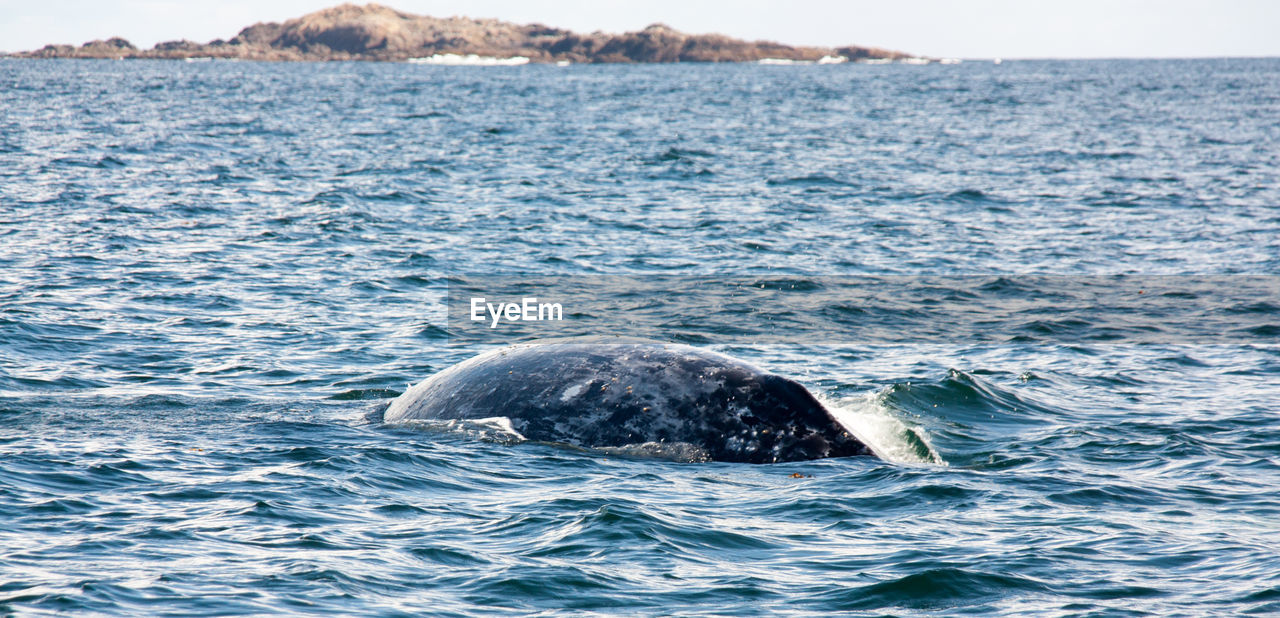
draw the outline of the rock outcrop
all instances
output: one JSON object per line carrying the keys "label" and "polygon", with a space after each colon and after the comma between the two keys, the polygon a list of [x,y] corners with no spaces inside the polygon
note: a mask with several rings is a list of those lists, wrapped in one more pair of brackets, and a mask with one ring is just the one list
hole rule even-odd
{"label": "rock outcrop", "polygon": [[903,59],[909,55],[884,49],[851,46],[838,48],[796,47],[770,42],[750,42],[715,34],[689,35],[657,23],[639,31],[617,35],[598,32],[583,35],[537,24],[520,25],[493,19],[437,18],[404,13],[385,6],[344,4],[280,23],[261,23],[245,28],[235,38],[202,44],[186,40],[162,42],[149,50],[140,50],[119,37],[87,43],[80,47],[50,45],[38,50],[13,54],[22,57],[127,58],[228,58],[258,60],[367,60],[398,61],[441,54],[467,54],[502,57],[524,56],[535,62],[623,63],[628,62],[734,62],[755,61],[767,58],[806,61],[839,56],[850,59]]}

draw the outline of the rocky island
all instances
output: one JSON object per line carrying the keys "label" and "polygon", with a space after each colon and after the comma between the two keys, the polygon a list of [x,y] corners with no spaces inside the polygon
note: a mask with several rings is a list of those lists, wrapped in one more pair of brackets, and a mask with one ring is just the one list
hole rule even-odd
{"label": "rocky island", "polygon": [[689,35],[657,23],[640,31],[617,34],[598,32],[583,34],[537,24],[519,25],[494,19],[440,18],[410,14],[377,4],[358,5],[344,4],[280,23],[260,23],[247,27],[230,40],[216,40],[203,44],[187,40],[166,41],[143,51],[120,37],[93,41],[80,46],[48,45],[38,50],[10,54],[15,57],[64,58],[234,59],[272,61],[340,61],[344,60],[399,61],[436,58],[493,58],[548,63],[792,62],[815,62],[919,60],[901,52],[869,47],[797,47],[771,42],[750,42],[716,34]]}

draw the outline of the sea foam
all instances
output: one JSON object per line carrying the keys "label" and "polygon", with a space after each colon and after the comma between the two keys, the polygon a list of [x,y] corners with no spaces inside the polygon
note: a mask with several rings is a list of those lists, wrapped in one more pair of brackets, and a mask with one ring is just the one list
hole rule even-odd
{"label": "sea foam", "polygon": [[447,53],[445,54],[437,54],[427,57],[409,58],[408,62],[416,64],[444,65],[449,66],[513,66],[529,64],[530,58],[522,56],[505,57],[483,56],[472,54],[463,55]]}

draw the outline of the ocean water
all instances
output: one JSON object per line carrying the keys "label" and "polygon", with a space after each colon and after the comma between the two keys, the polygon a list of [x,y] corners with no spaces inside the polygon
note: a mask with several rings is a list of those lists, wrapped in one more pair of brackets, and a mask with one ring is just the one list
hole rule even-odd
{"label": "ocean water", "polygon": [[[381,407],[412,383],[498,343],[467,339],[449,319],[448,285],[459,276],[670,276],[669,296],[697,295],[681,278],[783,278],[803,295],[834,276],[962,276],[987,290],[1018,286],[1025,276],[1209,277],[1228,293],[1237,277],[1278,275],[1280,253],[1280,59],[967,63],[954,66],[769,66],[745,65],[438,67],[402,64],[0,60],[0,613],[473,615],[542,612],[657,614],[1236,614],[1280,611],[1280,302],[1220,303],[1226,326],[1211,337],[1142,337],[1167,317],[1111,322],[1105,336],[1067,337],[1052,323],[1012,336],[911,338],[921,314],[892,303],[873,316],[888,332],[865,340],[807,321],[763,343],[735,331],[732,307],[665,336],[724,352],[801,381],[883,456],[762,465],[681,462],[527,442],[487,426],[397,427],[375,422]],[[1087,301],[1062,306],[1063,324],[1088,331],[1096,316]]]}

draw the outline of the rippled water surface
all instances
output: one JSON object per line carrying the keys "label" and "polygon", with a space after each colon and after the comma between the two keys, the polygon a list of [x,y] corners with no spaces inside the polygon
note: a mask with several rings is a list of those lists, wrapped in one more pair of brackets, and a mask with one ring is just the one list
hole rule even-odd
{"label": "rippled water surface", "polygon": [[[388,427],[370,419],[407,385],[480,351],[451,332],[445,301],[449,276],[502,274],[751,276],[966,275],[1016,282],[1018,275],[1272,275],[1280,260],[1280,60],[1014,62],[949,66],[600,66],[483,68],[351,63],[307,64],[0,60],[0,612],[465,614],[568,610],[654,614],[890,613],[1272,613],[1280,611],[1280,305],[1263,302],[1235,309],[1262,323],[1248,340],[1136,343],[1121,329],[1113,342],[1039,339],[824,341],[820,331],[758,345],[738,338],[700,343],[802,381],[884,456],[767,465],[686,463],[523,442],[482,427]],[[1063,310],[1087,325],[1087,305]]]}

